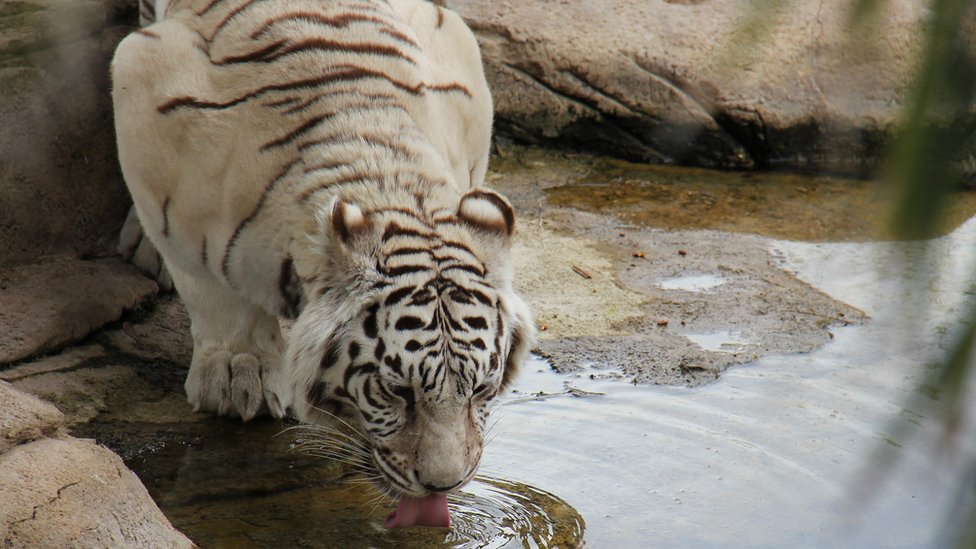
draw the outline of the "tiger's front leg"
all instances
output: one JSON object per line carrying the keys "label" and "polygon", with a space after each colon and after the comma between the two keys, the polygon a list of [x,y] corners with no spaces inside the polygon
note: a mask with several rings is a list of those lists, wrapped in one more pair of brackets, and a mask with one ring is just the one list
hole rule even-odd
{"label": "tiger's front leg", "polygon": [[185,384],[188,400],[195,411],[215,412],[221,415],[240,416],[245,422],[259,414],[269,413],[278,419],[286,414],[285,379],[281,361],[283,341],[278,319],[261,308],[246,301],[207,272],[187,273],[171,266],[171,274],[177,289],[190,314],[194,349],[191,365]]}

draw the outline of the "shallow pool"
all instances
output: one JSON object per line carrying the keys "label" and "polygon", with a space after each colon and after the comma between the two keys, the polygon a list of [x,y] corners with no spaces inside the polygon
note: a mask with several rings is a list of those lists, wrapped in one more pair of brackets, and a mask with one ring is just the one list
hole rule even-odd
{"label": "shallow pool", "polygon": [[935,242],[925,257],[915,244],[882,243],[810,244],[770,240],[786,268],[826,292],[871,314],[867,325],[838,328],[828,346],[810,354],[771,357],[726,371],[714,384],[692,389],[638,386],[585,373],[567,378],[550,372],[544,361],[529,363],[510,403],[499,410],[499,434],[487,451],[482,470],[499,477],[515,479],[558,495],[585,517],[587,544],[593,547],[941,547],[950,511],[967,468],[976,463],[976,430],[972,412],[948,451],[941,436],[941,424],[931,413],[929,396],[918,398],[913,389],[925,379],[926,367],[951,335],[954,318],[971,290],[976,224],[973,219],[948,236]]}

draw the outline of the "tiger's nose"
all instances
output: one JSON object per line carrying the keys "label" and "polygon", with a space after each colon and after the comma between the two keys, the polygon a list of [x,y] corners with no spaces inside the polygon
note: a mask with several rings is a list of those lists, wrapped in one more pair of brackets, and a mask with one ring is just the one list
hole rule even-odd
{"label": "tiger's nose", "polygon": [[463,479],[449,486],[439,486],[432,484],[427,483],[423,483],[422,486],[427,490],[431,492],[440,493],[445,493],[450,491],[459,486],[463,481]]}

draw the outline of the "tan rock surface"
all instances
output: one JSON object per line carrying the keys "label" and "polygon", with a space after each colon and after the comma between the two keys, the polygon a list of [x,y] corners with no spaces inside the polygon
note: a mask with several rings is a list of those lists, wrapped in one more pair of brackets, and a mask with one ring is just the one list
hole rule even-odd
{"label": "tan rock surface", "polygon": [[[535,142],[554,142],[641,159],[712,166],[778,166],[858,170],[878,158],[883,140],[894,123],[917,56],[925,15],[924,5],[906,0],[887,2],[871,29],[849,32],[849,3],[842,0],[758,3],[747,0],[705,0],[694,2],[659,0],[570,0],[557,3],[537,0],[450,0],[446,4],[461,14],[479,38],[495,103],[499,131]],[[765,12],[755,13],[756,4],[768,5]]]}
{"label": "tan rock surface", "polygon": [[0,456],[0,515],[0,545],[7,547],[192,547],[192,542],[174,529],[153,502],[135,474],[128,470],[117,455],[91,441],[74,439],[46,439],[17,447]]}
{"label": "tan rock surface", "polygon": [[17,361],[33,355],[55,349],[64,344],[86,337],[92,330],[119,319],[124,311],[131,309],[158,290],[155,282],[141,275],[136,268],[119,260],[81,261],[62,256],[43,258],[38,262],[0,269],[0,333],[5,334],[0,340],[0,364]]}
{"label": "tan rock surface", "polygon": [[6,382],[0,380],[0,454],[19,444],[55,434],[62,427],[64,420],[64,416],[58,409],[51,404],[31,395],[18,390]]}

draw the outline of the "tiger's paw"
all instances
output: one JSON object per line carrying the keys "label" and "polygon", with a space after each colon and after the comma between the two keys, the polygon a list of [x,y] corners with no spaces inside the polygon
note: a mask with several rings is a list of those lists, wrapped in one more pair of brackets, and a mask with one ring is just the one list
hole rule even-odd
{"label": "tiger's paw", "polygon": [[195,412],[214,412],[220,415],[239,416],[245,422],[259,415],[269,414],[277,419],[287,414],[281,397],[283,378],[279,357],[252,353],[234,353],[225,349],[211,348],[195,350],[193,361],[185,383],[188,400]]}

